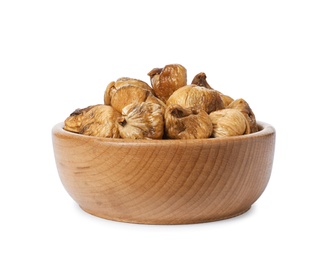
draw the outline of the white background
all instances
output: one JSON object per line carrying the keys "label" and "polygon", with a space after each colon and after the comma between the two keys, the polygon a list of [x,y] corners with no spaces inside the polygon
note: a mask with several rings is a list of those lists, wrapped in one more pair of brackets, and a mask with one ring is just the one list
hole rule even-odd
{"label": "white background", "polygon": [[[1,164],[0,187],[0,259],[299,259],[329,259],[328,244],[329,223],[328,152],[328,102],[327,91],[329,84],[329,16],[328,1],[280,1],[184,1],[174,0],[160,1],[29,1],[0,1],[0,96],[1,120],[0,135]],[[123,76],[134,77],[149,82],[147,74],[150,70],[171,63],[179,63],[186,67],[189,81],[199,72],[206,72],[209,85],[234,98],[243,98],[248,101],[258,120],[272,124],[277,130],[276,150],[272,176],[266,190],[248,213],[232,219],[204,224],[173,226],[136,225],[105,220],[89,215],[81,210],[65,191],[58,177],[53,155],[51,136],[51,127],[63,120],[75,109],[102,102],[104,89],[109,82]]]}

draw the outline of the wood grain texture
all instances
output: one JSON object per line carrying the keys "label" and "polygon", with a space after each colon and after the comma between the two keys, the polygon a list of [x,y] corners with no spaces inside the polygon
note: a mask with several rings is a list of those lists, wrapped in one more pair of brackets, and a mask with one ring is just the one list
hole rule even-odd
{"label": "wood grain texture", "polygon": [[64,123],[59,123],[53,127],[52,133],[55,158],[59,176],[66,190],[82,209],[91,214],[108,219],[126,222],[152,224],[181,224],[213,221],[232,217],[246,212],[260,196],[266,187],[270,177],[273,162],[275,142],[275,131],[273,127],[265,123],[259,123],[260,131],[247,135],[220,139],[178,140],[129,140],[100,138],[85,136],[68,132],[62,129]]}

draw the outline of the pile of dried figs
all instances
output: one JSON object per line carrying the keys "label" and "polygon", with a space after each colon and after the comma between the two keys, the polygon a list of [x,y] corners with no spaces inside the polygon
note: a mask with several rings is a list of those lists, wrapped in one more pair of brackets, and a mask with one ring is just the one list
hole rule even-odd
{"label": "pile of dried figs", "polygon": [[104,94],[104,104],[93,105],[82,109],[77,109],[64,121],[64,129],[76,133],[93,136],[112,138],[139,139],[185,139],[218,138],[252,133],[258,130],[255,116],[248,103],[243,99],[234,99],[212,88],[206,80],[206,74],[202,72],[194,77],[191,84],[187,84],[187,71],[181,64],[170,64],[162,68],[154,68],[147,74],[150,78],[150,85],[143,81],[127,77],[123,77],[109,83]]}

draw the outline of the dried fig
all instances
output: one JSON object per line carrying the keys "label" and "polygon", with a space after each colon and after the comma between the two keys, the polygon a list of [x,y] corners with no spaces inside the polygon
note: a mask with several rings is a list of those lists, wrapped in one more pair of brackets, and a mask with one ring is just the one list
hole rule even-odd
{"label": "dried fig", "polygon": [[189,108],[184,108],[177,104],[172,104],[167,107],[165,113],[165,129],[167,137],[173,139],[196,139],[207,138],[211,136],[213,129],[212,123],[209,116],[205,111],[201,109]]}
{"label": "dried fig", "polygon": [[[206,79],[207,77],[205,73],[203,72],[202,72],[198,74],[193,78],[192,83],[193,84],[204,87],[209,89],[213,89],[208,83]],[[225,107],[227,107],[234,99],[229,96],[222,94],[224,93],[219,92],[221,96],[224,106]]]}
{"label": "dried fig", "polygon": [[173,92],[181,87],[185,86],[187,83],[187,71],[182,65],[178,64],[171,64],[166,66],[163,68],[156,68],[151,70],[148,74],[151,80],[151,84],[157,97],[165,103],[169,97]]}
{"label": "dried fig", "polygon": [[85,108],[81,109],[80,108],[71,113],[70,116],[65,119],[64,124],[64,128],[65,130],[77,133],[79,133],[81,129],[81,125],[83,120],[84,119],[87,112],[94,107],[96,106],[94,104],[93,106],[89,106]]}
{"label": "dried fig", "polygon": [[225,108],[228,107],[229,104],[235,100],[229,96],[225,95],[221,93],[220,94]]}
{"label": "dried fig", "polygon": [[153,95],[150,91],[143,88],[131,85],[126,85],[128,86],[123,86],[116,90],[112,91],[111,104],[111,106],[115,109],[120,112],[122,112],[123,108],[130,104],[134,103],[149,102],[157,104],[163,107],[163,113],[164,111],[165,104],[160,100]]}
{"label": "dried fig", "polygon": [[143,88],[143,89],[148,90],[153,94],[154,94],[154,90],[145,82],[141,80],[127,77],[122,77],[118,79],[117,80],[115,83],[115,88],[118,89],[121,87],[129,85],[131,85]]}
{"label": "dried fig", "polygon": [[115,82],[113,81],[109,83],[106,88],[104,95],[104,104],[107,105],[111,105],[111,99],[113,94],[116,90],[115,86]]}
{"label": "dried fig", "polygon": [[239,111],[235,109],[224,109],[216,111],[215,111],[209,114],[209,116],[212,122],[213,126],[213,132],[212,136],[215,137],[221,137],[234,136],[246,134],[250,133],[250,128],[248,122],[243,114]]}
{"label": "dried fig", "polygon": [[256,119],[254,114],[248,103],[243,99],[238,99],[231,102],[227,108],[230,108],[235,109],[239,111],[244,115],[248,122],[250,126],[250,132],[253,133],[258,131],[258,128]]}
{"label": "dried fig", "polygon": [[[121,115],[115,110],[110,106],[104,105],[96,105],[92,106],[79,110],[72,113],[69,118],[65,120],[65,124],[64,129],[67,130],[86,135],[102,137],[116,138],[120,137],[118,129],[119,125],[117,121]],[[72,122],[77,122],[76,127],[72,127]]]}
{"label": "dried fig", "polygon": [[202,109],[209,113],[224,108],[223,102],[221,98],[220,92],[207,88],[194,85],[187,85],[177,90],[171,95],[167,101],[167,105],[178,104],[185,108],[189,108],[192,107]]}
{"label": "dried fig", "polygon": [[154,94],[154,90],[145,82],[141,80],[136,79],[127,77],[122,77],[118,79],[115,82],[113,81],[108,84],[104,94],[104,104],[107,105],[111,105],[111,100],[114,93],[120,88],[126,86],[134,86],[139,87],[146,90],[152,92],[150,93]]}
{"label": "dried fig", "polygon": [[161,105],[155,103],[145,102],[139,103],[133,103],[126,106],[122,109],[122,117],[119,118],[118,121],[120,125],[119,129],[121,138],[134,139],[162,139],[164,132],[164,124],[163,109]]}

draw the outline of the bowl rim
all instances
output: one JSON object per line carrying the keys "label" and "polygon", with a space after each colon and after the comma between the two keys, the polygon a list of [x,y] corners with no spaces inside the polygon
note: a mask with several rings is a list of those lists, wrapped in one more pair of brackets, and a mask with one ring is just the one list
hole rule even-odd
{"label": "bowl rim", "polygon": [[252,133],[243,135],[218,138],[189,139],[133,139],[111,138],[91,136],[80,134],[68,131],[64,129],[64,122],[60,122],[54,125],[52,129],[52,135],[63,136],[63,137],[77,139],[89,141],[92,140],[100,142],[113,143],[125,145],[130,144],[147,144],[154,145],[159,144],[163,145],[184,144],[195,144],[214,143],[229,142],[233,141],[234,142],[253,139],[267,136],[275,134],[276,130],[273,126],[267,123],[261,121],[257,121],[259,131]]}

